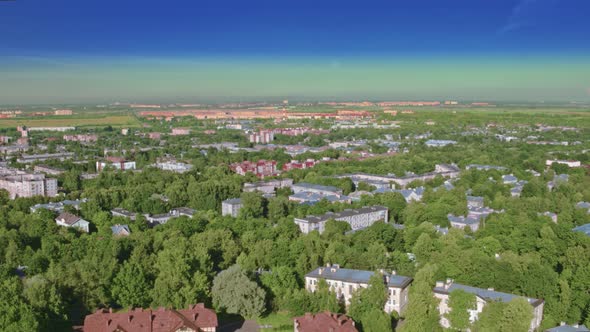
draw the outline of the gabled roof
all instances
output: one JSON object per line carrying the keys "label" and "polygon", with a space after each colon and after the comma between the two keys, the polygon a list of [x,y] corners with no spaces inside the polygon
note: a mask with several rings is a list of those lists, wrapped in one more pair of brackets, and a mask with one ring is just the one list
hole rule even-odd
{"label": "gabled roof", "polygon": [[128,226],[129,225],[123,225],[118,224],[111,226],[112,233],[115,235],[126,234],[130,234],[130,230]]}
{"label": "gabled roof", "polygon": [[462,290],[468,293],[473,294],[485,300],[497,301],[502,302],[509,302],[516,298],[522,298],[526,299],[528,303],[535,307],[544,301],[540,299],[530,298],[513,294],[496,291],[492,289],[486,289],[475,287],[459,284],[453,282],[447,287],[435,287],[433,292],[438,293],[447,294],[455,290]]}
{"label": "gabled roof", "polygon": [[[370,271],[341,268],[335,264],[334,265],[323,267],[319,267],[307,274],[306,277],[318,278],[348,282],[368,284],[370,278],[376,272]],[[384,273],[384,276],[387,280],[387,286],[404,288],[413,280],[412,278],[391,273]]]}
{"label": "gabled roof", "polygon": [[197,331],[200,331],[206,328],[217,327],[218,323],[216,314],[212,309],[205,308],[203,304],[198,304],[185,309],[177,310],[161,308],[157,310],[145,309],[137,309],[126,312],[115,313],[105,310],[100,310],[93,314],[87,315],[84,321],[83,332],[113,332],[117,331],[134,332],[174,332],[183,327],[187,327]]}
{"label": "gabled roof", "polygon": [[546,330],[546,332],[590,332],[590,328],[589,330],[585,325],[565,325],[565,324]]}
{"label": "gabled roof", "polygon": [[307,313],[303,316],[294,318],[294,324],[297,332],[324,332],[328,331],[335,332],[357,332],[354,321],[345,315],[341,314],[335,314],[328,311],[314,315]]}
{"label": "gabled roof", "polygon": [[83,218],[80,217],[67,212],[62,212],[56,219],[56,221],[60,221],[60,223],[63,219],[63,223],[64,223],[71,226]]}

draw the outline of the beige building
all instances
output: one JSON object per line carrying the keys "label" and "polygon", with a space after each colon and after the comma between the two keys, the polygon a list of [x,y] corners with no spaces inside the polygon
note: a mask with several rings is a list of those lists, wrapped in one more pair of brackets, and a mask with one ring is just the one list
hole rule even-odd
{"label": "beige building", "polygon": [[445,328],[450,328],[450,322],[445,317],[451,310],[448,304],[449,300],[449,294],[455,290],[461,290],[476,295],[476,308],[473,310],[469,310],[470,317],[470,321],[473,322],[477,320],[479,315],[483,310],[487,303],[495,301],[508,302],[515,298],[522,298],[526,299],[533,309],[533,317],[529,331],[536,331],[540,326],[543,315],[544,301],[540,299],[529,298],[517,295],[495,291],[493,288],[484,289],[455,283],[451,278],[444,281],[437,281],[436,286],[433,291],[436,298],[440,300],[439,304],[440,324]]}
{"label": "beige building", "polygon": [[[319,267],[309,273],[305,277],[305,287],[307,291],[313,292],[317,289],[320,278],[325,280],[330,288],[330,290],[336,294],[337,298],[348,306],[354,292],[359,289],[368,287],[369,280],[376,272],[341,268],[336,264],[328,264],[324,267]],[[395,271],[390,272],[380,271],[388,292],[388,296],[384,311],[388,313],[395,311],[399,313],[403,312],[408,302],[408,295],[409,287],[413,279],[409,277],[401,276],[397,275]]]}
{"label": "beige building", "polygon": [[11,199],[22,197],[44,196],[51,197],[56,196],[58,187],[57,183],[57,179],[51,178],[46,178],[44,174],[17,174],[15,175],[11,175],[0,177],[0,189],[4,189],[8,191]]}

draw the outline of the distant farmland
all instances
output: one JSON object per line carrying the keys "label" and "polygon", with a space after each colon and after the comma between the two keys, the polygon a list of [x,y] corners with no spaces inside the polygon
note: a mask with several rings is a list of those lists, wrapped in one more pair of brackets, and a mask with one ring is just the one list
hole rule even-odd
{"label": "distant farmland", "polygon": [[65,126],[88,127],[93,127],[106,126],[110,125],[114,127],[134,127],[139,126],[139,122],[133,115],[106,115],[94,116],[86,114],[81,116],[61,116],[21,118],[0,119],[0,128],[8,128],[22,125],[30,127],[50,127]]}

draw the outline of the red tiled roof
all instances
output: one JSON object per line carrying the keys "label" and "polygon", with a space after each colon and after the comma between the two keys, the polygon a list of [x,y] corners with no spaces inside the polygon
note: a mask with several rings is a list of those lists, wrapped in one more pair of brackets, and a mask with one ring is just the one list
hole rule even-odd
{"label": "red tiled roof", "polygon": [[302,332],[358,332],[354,325],[354,321],[345,315],[341,314],[335,314],[327,311],[325,312],[314,315],[307,313],[303,316],[294,318],[295,331]]}
{"label": "red tiled roof", "polygon": [[207,328],[217,327],[218,323],[216,313],[211,309],[205,308],[204,304],[200,303],[185,309],[178,310],[161,308],[157,310],[145,309],[137,309],[123,313],[113,313],[104,309],[92,314],[85,317],[83,332],[114,332],[119,330],[127,332],[173,332],[183,327],[191,328],[197,331]]}

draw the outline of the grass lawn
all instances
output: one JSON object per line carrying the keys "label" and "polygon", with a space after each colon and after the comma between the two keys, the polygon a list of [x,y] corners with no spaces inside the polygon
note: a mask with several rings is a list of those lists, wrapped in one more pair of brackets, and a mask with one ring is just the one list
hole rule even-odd
{"label": "grass lawn", "polygon": [[289,313],[285,312],[279,312],[277,313],[272,313],[267,316],[257,319],[258,324],[261,326],[265,326],[266,325],[270,327],[260,330],[267,331],[293,331],[293,318]]}
{"label": "grass lawn", "polygon": [[110,125],[114,127],[135,127],[140,125],[140,122],[134,117],[130,115],[109,115],[91,116],[93,115],[79,116],[76,115],[72,116],[55,117],[45,118],[20,118],[0,119],[0,128],[9,128],[24,125],[30,127],[49,127],[68,126],[83,127],[106,126]]}

